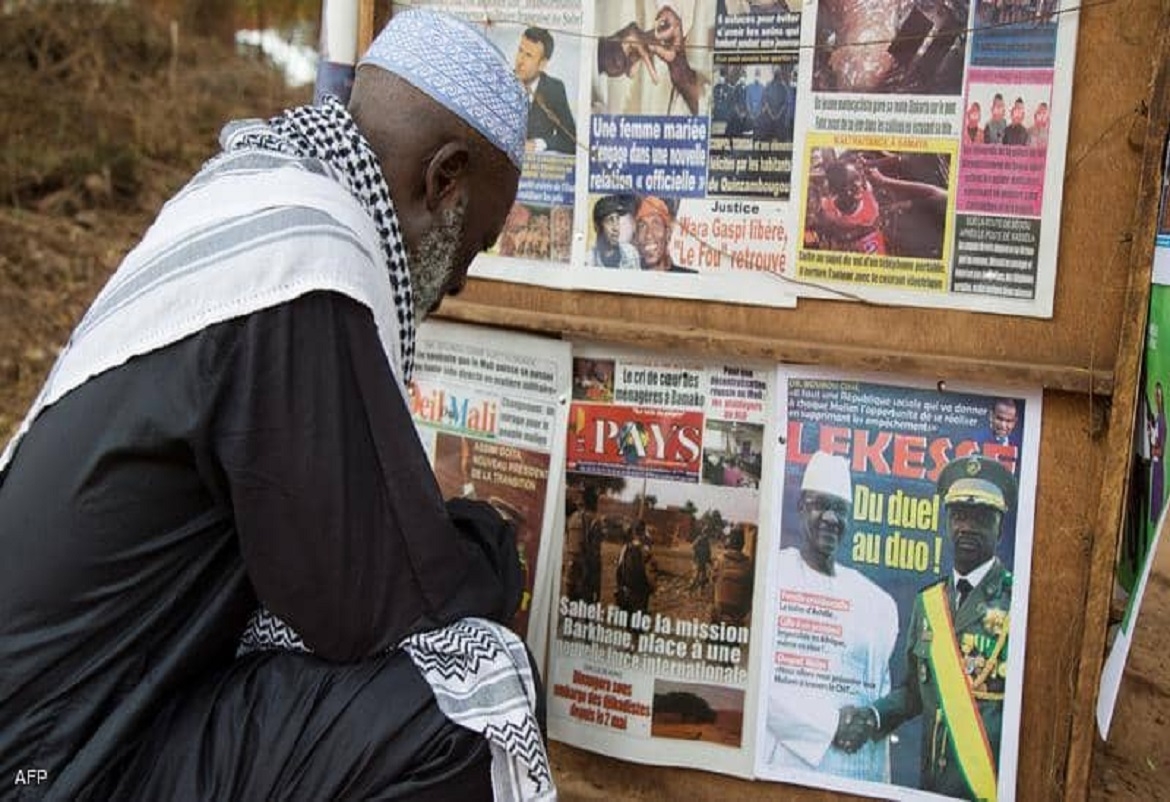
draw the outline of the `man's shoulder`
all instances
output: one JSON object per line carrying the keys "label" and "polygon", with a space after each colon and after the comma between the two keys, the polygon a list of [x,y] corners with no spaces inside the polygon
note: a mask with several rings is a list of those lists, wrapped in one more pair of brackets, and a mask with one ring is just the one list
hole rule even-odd
{"label": "man's shoulder", "polygon": [[980,586],[988,597],[1004,596],[1010,599],[1013,582],[1013,574],[998,558],[994,558],[994,562]]}
{"label": "man's shoulder", "polygon": [[546,72],[542,72],[536,88],[536,93],[542,93],[546,91],[558,91],[563,95],[565,90],[563,81]]}

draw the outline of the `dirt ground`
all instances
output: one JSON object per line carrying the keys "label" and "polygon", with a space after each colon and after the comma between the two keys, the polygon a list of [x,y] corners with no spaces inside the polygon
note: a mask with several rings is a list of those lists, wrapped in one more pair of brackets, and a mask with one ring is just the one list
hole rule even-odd
{"label": "dirt ground", "polygon": [[1093,758],[1093,775],[1090,797],[1095,802],[1106,800],[1153,800],[1170,798],[1170,746],[1167,742],[1167,733],[1170,728],[1170,656],[1165,647],[1165,633],[1170,626],[1170,549],[1164,543],[1157,553],[1137,623],[1123,682],[1116,706],[1108,743],[1097,742]]}
{"label": "dirt ground", "polygon": [[[71,329],[119,261],[145,229],[160,204],[213,152],[217,127],[234,116],[262,116],[307,98],[307,91],[289,92],[271,68],[206,43],[187,41],[173,52],[163,28],[105,3],[66,18],[32,14],[0,15],[0,152],[0,444],[14,430]],[[1164,739],[1170,714],[1170,657],[1161,640],[1170,623],[1170,549],[1163,549],[1149,587],[1108,745],[1097,743],[1091,791],[1092,800],[1149,800],[1170,798],[1170,751]],[[568,749],[555,744],[551,750],[564,800],[612,799],[603,777],[582,776],[582,762]],[[657,798],[649,782],[635,794],[639,798]],[[689,597],[679,588],[678,603]]]}

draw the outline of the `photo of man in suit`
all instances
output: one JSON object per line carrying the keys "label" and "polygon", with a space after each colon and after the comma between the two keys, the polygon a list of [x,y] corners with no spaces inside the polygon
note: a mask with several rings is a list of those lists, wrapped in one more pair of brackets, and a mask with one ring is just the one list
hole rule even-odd
{"label": "photo of man in suit", "polygon": [[568,154],[575,152],[576,130],[574,118],[569,106],[564,83],[560,80],[547,74],[545,69],[554,52],[554,42],[550,33],[542,27],[528,27],[519,39],[514,64],[514,72],[527,89],[531,103],[528,117],[526,147],[527,152],[540,152],[549,151]]}

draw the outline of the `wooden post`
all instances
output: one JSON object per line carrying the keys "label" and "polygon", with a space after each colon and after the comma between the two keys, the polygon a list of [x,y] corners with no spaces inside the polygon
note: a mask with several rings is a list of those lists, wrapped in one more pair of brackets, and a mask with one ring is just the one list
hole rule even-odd
{"label": "wooden post", "polygon": [[1096,721],[1095,711],[1106,644],[1106,635],[1116,560],[1130,481],[1134,431],[1149,306],[1152,265],[1161,186],[1164,145],[1170,125],[1170,5],[1163,6],[1152,88],[1145,127],[1143,154],[1129,252],[1129,285],[1123,312],[1114,375],[1115,386],[1109,424],[1103,478],[1092,545],[1090,575],[1085,594],[1085,618],[1080,662],[1074,694],[1076,712],[1071,722],[1070,747],[1065,790],[1067,800],[1086,800],[1088,794]]}
{"label": "wooden post", "polygon": [[364,53],[372,41],[374,34],[374,0],[359,0],[356,51],[359,56]]}
{"label": "wooden post", "polygon": [[324,0],[322,7],[321,30],[318,67],[315,88],[315,101],[319,102],[326,93],[334,95],[344,103],[348,101],[358,54],[363,50],[358,47],[359,21],[359,0]]}

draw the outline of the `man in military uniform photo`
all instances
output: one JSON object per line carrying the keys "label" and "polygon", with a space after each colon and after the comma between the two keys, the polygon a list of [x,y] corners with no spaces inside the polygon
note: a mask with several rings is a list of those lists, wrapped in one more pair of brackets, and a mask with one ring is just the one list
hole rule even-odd
{"label": "man in military uniform photo", "polygon": [[599,491],[594,484],[586,484],[582,490],[579,505],[569,517],[566,526],[564,563],[561,592],[567,598],[593,603],[600,599],[601,576],[601,547],[603,538],[602,523],[597,514]]}
{"label": "man in military uniform photo", "polygon": [[953,549],[953,574],[921,590],[916,597],[908,631],[906,679],[901,685],[854,719],[872,740],[887,736],[904,722],[922,715],[921,789],[965,799],[994,799],[996,793],[1008,657],[1012,575],[995,554],[1001,537],[1004,519],[1015,507],[1017,491],[1015,478],[995,459],[974,455],[951,461],[938,476],[938,490],[945,508],[946,527]]}

